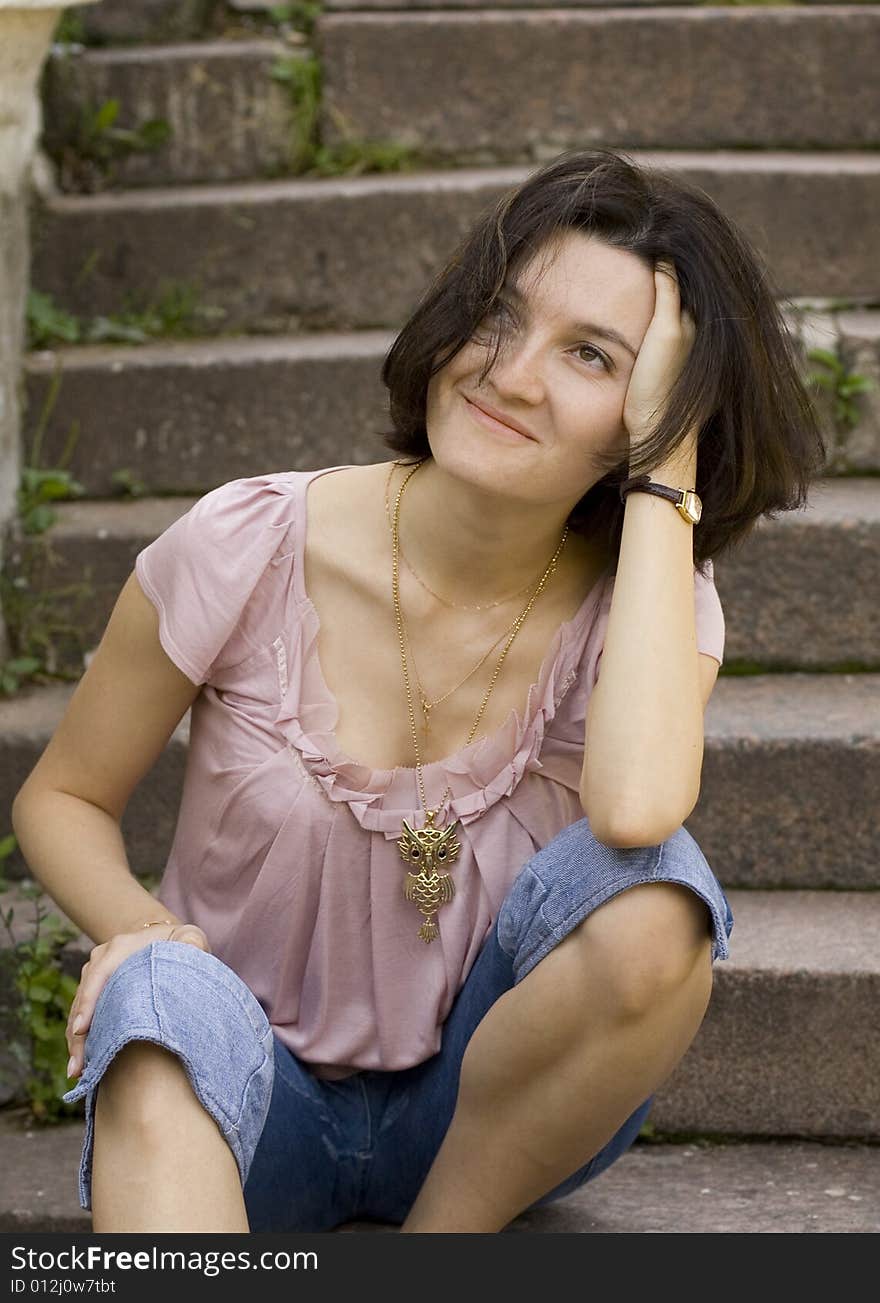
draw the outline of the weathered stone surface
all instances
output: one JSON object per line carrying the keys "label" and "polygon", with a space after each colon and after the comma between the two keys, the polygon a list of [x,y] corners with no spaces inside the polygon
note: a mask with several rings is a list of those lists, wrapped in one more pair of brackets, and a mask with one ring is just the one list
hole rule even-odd
{"label": "weathered stone surface", "polygon": [[[759,519],[753,533],[732,552],[717,559],[715,574],[729,632],[724,660],[756,662],[779,671],[790,668],[880,668],[880,612],[868,596],[877,586],[877,561],[880,554],[880,487],[876,478],[826,477],[812,483],[806,507]],[[834,599],[847,586],[847,603]]]}
{"label": "weathered stone surface", "polygon": [[863,310],[842,312],[838,318],[840,358],[849,373],[863,377],[871,387],[853,401],[859,418],[854,426],[846,428],[841,440],[846,464],[854,470],[880,471],[880,313]]}
{"label": "weathered stone surface", "polygon": [[[877,1149],[863,1145],[831,1145],[801,1141],[784,1143],[712,1144],[694,1143],[678,1145],[636,1143],[625,1155],[581,1190],[563,1200],[520,1215],[502,1233],[740,1233],[875,1233],[880,1227],[877,1210],[880,1199],[880,1164]],[[0,1112],[0,1140],[5,1176],[0,1197],[0,1231],[7,1233],[91,1232],[91,1214],[80,1209],[76,1183],[85,1127],[78,1120],[45,1130],[28,1126],[22,1109]],[[358,1221],[341,1224],[334,1233],[397,1233],[396,1224]]]}
{"label": "weathered stone surface", "polygon": [[[532,10],[605,9],[610,7],[605,0],[443,0],[442,10],[457,10],[528,9]],[[323,0],[323,10],[335,13],[383,10],[388,8],[388,0]],[[227,0],[228,7],[242,11],[270,9],[275,7],[276,0]],[[648,9],[659,7],[658,0],[616,0],[613,9],[635,8]],[[410,10],[431,10],[441,8],[437,0],[405,0],[405,9]],[[839,0],[795,0],[799,4],[837,4]],[[684,0],[676,8],[701,4],[703,0]],[[118,0],[104,0],[104,3],[118,3]],[[841,4],[850,0],[840,0]]]}
{"label": "weathered stone surface", "polygon": [[[27,430],[42,422],[47,465],[61,454],[72,421],[80,432],[69,466],[91,496],[106,496],[114,492],[113,472],[126,467],[154,493],[202,492],[229,479],[266,470],[375,461],[391,455],[380,435],[389,425],[387,393],[379,378],[382,359],[394,337],[386,332],[361,331],[356,333],[161,342],[133,347],[85,347],[33,354],[27,360]],[[48,422],[44,417],[58,364],[62,369],[61,385]]]}
{"label": "weathered stone surface", "polygon": [[734,918],[730,959],[715,965],[715,987],[704,1022],[688,1052],[659,1092],[652,1116],[655,1126],[666,1132],[733,1132],[744,1135],[814,1135],[880,1138],[880,1025],[875,1014],[880,993],[880,957],[875,940],[880,933],[880,894],[794,891],[770,892],[729,892]]}
{"label": "weathered stone surface", "polygon": [[[480,216],[531,173],[529,169],[508,167],[281,181],[221,187],[209,186],[53,198],[34,216],[33,284],[68,309],[89,318],[155,302],[164,284],[192,286],[201,305],[217,314],[199,321],[199,332],[399,329],[430,282]],[[674,171],[705,190],[744,231],[773,270],[776,294],[850,297],[858,307],[880,296],[876,213],[880,191],[880,154],[717,152],[707,153],[631,153],[636,161]]]}
{"label": "weathered stone surface", "polygon": [[876,793],[880,779],[880,674],[781,674],[725,676],[722,670],[706,710],[704,756],[700,797],[686,824],[722,883],[737,887],[880,888],[880,861],[877,842]]}
{"label": "weathered stone surface", "polygon": [[[61,187],[70,190],[95,190],[115,186],[159,185],[206,180],[215,182],[272,175],[289,170],[291,160],[293,104],[289,87],[273,78],[272,71],[279,59],[304,58],[278,39],[241,42],[202,42],[185,45],[93,50],[58,47],[47,65],[44,87],[44,145],[58,162]],[[102,106],[115,99],[120,107],[112,128],[136,132],[152,121],[163,125],[169,136],[158,148],[118,152],[103,165],[95,164],[81,136]]]}
{"label": "weathered stone surface", "polygon": [[81,18],[86,38],[95,42],[172,41],[198,36],[204,31],[212,10],[217,6],[217,0],[103,0],[99,3],[77,11]]}
{"label": "weathered stone surface", "polygon": [[[880,104],[873,90],[880,19],[876,6],[793,6],[601,9],[321,15],[316,27],[324,70],[322,129],[325,142],[347,137],[395,140],[473,165],[547,158],[564,149],[600,145],[618,148],[747,148],[844,149],[876,146],[880,139]],[[658,51],[662,50],[662,82],[657,79]]]}

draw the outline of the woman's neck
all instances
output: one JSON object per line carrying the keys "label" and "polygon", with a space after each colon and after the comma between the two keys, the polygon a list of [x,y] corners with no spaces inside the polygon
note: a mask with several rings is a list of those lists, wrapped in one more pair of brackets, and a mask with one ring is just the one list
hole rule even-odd
{"label": "woman's neck", "polygon": [[[415,472],[410,464],[392,469],[387,491],[392,519],[397,496],[406,477],[412,475],[400,501],[399,539],[407,560],[438,594],[461,603],[493,601],[518,591],[531,576],[537,583],[561,542],[569,508],[523,504],[447,473],[430,457]],[[557,563],[557,572],[583,574],[588,563],[596,560],[597,549],[570,531]]]}

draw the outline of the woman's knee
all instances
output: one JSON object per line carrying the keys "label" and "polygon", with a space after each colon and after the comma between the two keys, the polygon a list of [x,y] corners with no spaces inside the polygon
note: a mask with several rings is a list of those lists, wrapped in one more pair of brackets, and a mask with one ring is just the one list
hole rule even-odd
{"label": "woman's knee", "polygon": [[110,977],[96,1005],[85,1046],[85,1066],[80,1086],[108,1085],[107,1100],[124,1097],[128,1108],[138,1110],[147,1118],[157,1115],[169,1098],[178,1098],[187,1082],[203,1105],[230,1127],[238,1126],[243,1109],[262,1111],[267,1107],[274,1069],[272,1029],[257,999],[242,980],[217,957],[184,943],[161,941],[129,956]]}
{"label": "woman's knee", "polygon": [[[80,1171],[80,1206],[89,1209],[94,1128],[98,1107],[106,1120],[115,1104],[120,1115],[143,1122],[148,1140],[159,1117],[167,1123],[170,1108],[177,1126],[202,1122],[202,1111],[212,1117],[234,1153],[243,1186],[269,1109],[274,1079],[274,1035],[264,1011],[245,983],[217,957],[185,943],[158,941],[128,957],[111,976],[97,1002],[87,1036],[83,1072],[75,1087],[61,1097],[67,1104],[86,1099],[86,1127]],[[105,1094],[105,1082],[113,1083]]]}
{"label": "woman's knee", "polygon": [[[666,841],[657,845],[633,848],[612,848],[595,840],[586,817],[565,828],[524,865],[502,902],[497,921],[498,944],[512,958],[515,983],[520,981],[543,958],[593,915],[636,886],[650,885],[666,893],[655,897],[637,944],[633,930],[640,925],[642,910],[635,906],[617,906],[634,917],[617,941],[617,950],[631,942],[646,972],[658,968],[661,981],[669,964],[671,981],[675,981],[674,958],[662,949],[650,959],[653,919],[663,899],[662,915],[669,915],[669,927],[677,927],[687,950],[692,936],[708,937],[712,958],[727,957],[727,939],[734,920],[719,884],[694,838],[682,827]],[[590,929],[598,935],[612,925],[612,915],[605,914],[605,923]]]}
{"label": "woman's knee", "polygon": [[607,900],[575,926],[556,949],[567,952],[581,976],[584,991],[600,994],[603,1005],[616,1017],[629,1020],[643,1018],[687,988],[710,995],[712,980],[712,919],[705,902],[689,888],[676,883],[660,882],[634,885]]}

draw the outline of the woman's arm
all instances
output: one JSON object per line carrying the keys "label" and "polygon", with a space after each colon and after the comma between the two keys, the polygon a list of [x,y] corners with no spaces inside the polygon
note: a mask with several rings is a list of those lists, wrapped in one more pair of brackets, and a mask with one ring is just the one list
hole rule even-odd
{"label": "woman's arm", "polygon": [[[596,839],[621,846],[655,845],[669,838],[691,812],[699,796],[703,751],[703,714],[717,669],[703,671],[696,643],[692,525],[684,521],[671,502],[650,494],[634,492],[626,496],[619,558],[599,677],[588,704],[580,801]],[[691,351],[696,332],[695,322],[681,304],[676,270],[671,263],[655,266],[655,308],[629,379],[622,415],[632,451],[652,429]],[[651,480],[674,487],[689,488],[696,486],[698,432],[692,430],[668,459],[651,471]]]}
{"label": "woman's arm", "polygon": [[[599,677],[588,704],[580,800],[597,839],[621,845],[653,845],[667,839],[691,812],[699,796],[703,754],[703,721],[705,704],[717,675],[718,662],[698,654],[696,643],[692,527],[681,518],[672,503],[654,495],[636,492],[627,494],[620,552]],[[678,449],[676,456],[650,472],[652,480],[675,487],[694,487],[696,476],[696,439]]]}
{"label": "woman's arm", "polygon": [[76,687],[66,711],[52,738],[13,802],[11,823],[30,871],[67,916],[96,943],[164,916],[180,922],[132,876],[121,834],[121,818],[133,790],[155,762],[179,722],[200,690],[171,661],[158,640],[158,615],[133,573],[122,589],[96,653]]}

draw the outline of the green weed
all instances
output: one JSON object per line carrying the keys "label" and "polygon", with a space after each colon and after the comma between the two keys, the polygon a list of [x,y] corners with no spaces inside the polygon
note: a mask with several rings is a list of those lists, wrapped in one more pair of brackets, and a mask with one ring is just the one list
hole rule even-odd
{"label": "green weed", "polygon": [[810,372],[808,382],[828,392],[833,400],[833,418],[840,432],[844,433],[858,424],[860,413],[857,401],[858,397],[874,388],[873,380],[848,370],[835,351],[816,347],[807,353],[808,360],[819,363],[824,370]]}
{"label": "green weed", "polygon": [[[109,99],[97,106],[89,102],[80,105],[62,119],[60,114],[53,115],[52,129],[46,132],[44,141],[47,153],[57,166],[59,184],[63,190],[88,193],[107,188],[115,179],[119,163],[135,153],[156,152],[168,142],[172,135],[171,126],[162,118],[152,118],[133,126],[124,126],[119,123],[121,105],[118,99]],[[66,128],[62,132],[61,120]]]}
{"label": "green weed", "polygon": [[145,305],[138,306],[131,302],[117,313],[83,320],[56,306],[51,296],[32,289],[28,294],[26,313],[27,347],[32,350],[46,350],[58,345],[106,343],[139,344],[157,338],[183,338],[199,335],[205,323],[214,319],[221,310],[199,304],[196,290],[191,285],[163,282],[153,300]]}
{"label": "green weed", "polygon": [[323,9],[323,5],[315,0],[298,0],[298,2],[277,5],[268,10],[268,18],[279,27],[283,29],[290,29],[301,33],[310,39],[313,35],[315,24]]}
{"label": "green weed", "polygon": [[[22,938],[14,930],[15,910],[11,906],[0,911],[10,944],[3,956],[5,979],[18,998],[12,1010],[12,1026],[8,1031],[7,1048],[27,1073],[24,1085],[32,1118],[39,1123],[55,1123],[80,1113],[82,1106],[65,1104],[60,1098],[71,1086],[66,1072],[69,1055],[65,1033],[70,1007],[78,986],[77,980],[63,971],[61,954],[66,944],[78,935],[77,929],[46,909],[40,898],[42,891],[36,883],[26,882],[20,888],[22,895],[33,903],[33,915],[28,932]],[[18,845],[13,833],[0,840],[0,866]],[[0,895],[9,892],[10,884],[0,869]]]}

